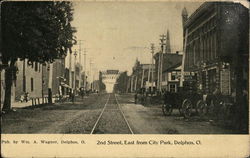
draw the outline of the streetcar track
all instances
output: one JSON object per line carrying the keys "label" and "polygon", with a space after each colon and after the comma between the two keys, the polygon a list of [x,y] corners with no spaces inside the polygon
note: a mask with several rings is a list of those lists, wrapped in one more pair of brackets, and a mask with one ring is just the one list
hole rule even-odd
{"label": "streetcar track", "polygon": [[109,96],[104,106],[104,107],[101,112],[99,116],[92,129],[90,134],[93,134],[94,131],[103,113],[105,109],[110,98],[110,93]]}
{"label": "streetcar track", "polygon": [[122,115],[132,135],[133,134],[135,133],[133,132],[132,129],[129,124],[123,112],[117,99],[116,94],[114,94],[115,96],[116,101],[118,105],[118,109],[119,108]]}
{"label": "streetcar track", "polygon": [[[108,107],[107,106],[110,100],[110,95],[112,94],[109,94],[109,96],[99,116],[92,129],[90,134],[93,134],[97,128],[98,123],[99,125],[100,120],[102,117],[105,110],[120,111],[120,112],[122,116],[123,120],[125,120],[125,122],[128,128],[130,133],[133,134],[135,133],[132,130],[132,129],[129,124],[123,112],[117,99],[116,94],[114,94],[115,99],[111,99],[111,100],[115,100],[116,103],[114,104],[112,102],[111,105],[110,103],[111,107]],[[118,109],[113,107],[115,104],[119,107],[118,108]]]}

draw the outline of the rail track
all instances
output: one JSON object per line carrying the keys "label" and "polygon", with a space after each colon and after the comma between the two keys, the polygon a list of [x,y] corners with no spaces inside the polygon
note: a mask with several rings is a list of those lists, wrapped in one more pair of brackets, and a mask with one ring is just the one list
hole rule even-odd
{"label": "rail track", "polygon": [[96,134],[101,133],[106,134],[104,133],[127,134],[134,134],[134,133],[128,121],[125,116],[117,99],[116,94],[112,93],[113,94],[109,94],[108,98],[105,104],[96,121],[92,129],[90,134]]}

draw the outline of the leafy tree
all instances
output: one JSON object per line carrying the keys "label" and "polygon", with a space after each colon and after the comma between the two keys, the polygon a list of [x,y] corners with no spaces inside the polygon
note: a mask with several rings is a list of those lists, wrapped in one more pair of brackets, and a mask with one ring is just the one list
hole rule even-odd
{"label": "leafy tree", "polygon": [[127,88],[128,80],[129,78],[127,74],[127,71],[123,72],[122,72],[117,79],[116,83],[117,83],[115,86],[115,91],[118,91],[122,93],[125,93]]}
{"label": "leafy tree", "polygon": [[106,85],[103,83],[102,78],[102,72],[99,72],[99,88],[100,92],[102,92],[106,90]]}
{"label": "leafy tree", "polygon": [[17,68],[15,67],[17,59],[23,60],[27,58],[29,65],[34,62],[47,63],[53,62],[54,59],[59,58],[68,52],[76,41],[74,35],[75,29],[70,25],[73,18],[72,2],[53,1],[39,2],[3,2],[1,6],[1,21],[2,43],[2,63],[8,65],[5,71],[5,83],[6,85],[3,110],[8,112],[11,108],[11,90],[12,82],[15,77]]}

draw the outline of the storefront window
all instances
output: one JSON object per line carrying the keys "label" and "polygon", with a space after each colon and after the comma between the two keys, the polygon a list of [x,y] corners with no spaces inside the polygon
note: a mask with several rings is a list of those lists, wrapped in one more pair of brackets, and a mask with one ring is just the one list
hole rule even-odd
{"label": "storefront window", "polygon": [[215,91],[216,87],[216,69],[211,69],[213,70],[209,70],[208,73],[208,87],[209,93],[213,93]]}
{"label": "storefront window", "polygon": [[170,92],[176,92],[176,85],[174,84],[170,84],[170,88],[169,86],[170,90]]}

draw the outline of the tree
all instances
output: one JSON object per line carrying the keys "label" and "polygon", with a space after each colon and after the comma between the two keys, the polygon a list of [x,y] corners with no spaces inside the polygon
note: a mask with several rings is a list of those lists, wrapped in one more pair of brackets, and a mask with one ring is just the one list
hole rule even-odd
{"label": "tree", "polygon": [[71,22],[73,19],[73,11],[71,2],[64,2],[58,1],[54,2],[50,1],[44,2],[38,1],[40,2],[6,2],[2,3],[1,8],[2,55],[2,63],[8,65],[5,71],[5,83],[6,85],[3,110],[8,112],[11,108],[11,88],[13,79],[15,79],[17,67],[15,66],[17,59],[23,60],[27,58],[29,65],[34,62],[45,63],[51,63],[54,59],[59,58],[67,53],[76,42],[74,35],[73,35],[76,30],[71,26]]}
{"label": "tree", "polygon": [[122,72],[117,79],[117,83],[116,81],[117,84],[115,86],[115,91],[118,91],[122,93],[125,93],[127,88],[128,80],[129,78],[127,74],[127,71],[123,72]]}
{"label": "tree", "polygon": [[102,78],[102,72],[99,72],[99,88],[100,92],[102,92],[106,90],[106,85],[103,83]]}

